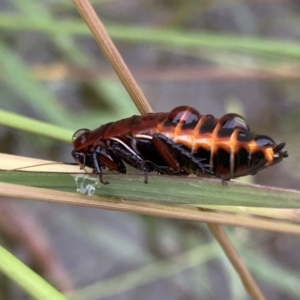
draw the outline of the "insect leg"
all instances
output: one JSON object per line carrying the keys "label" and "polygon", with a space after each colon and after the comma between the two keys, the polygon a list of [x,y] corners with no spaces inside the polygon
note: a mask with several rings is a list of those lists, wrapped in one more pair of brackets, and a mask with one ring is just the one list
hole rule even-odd
{"label": "insect leg", "polygon": [[166,163],[170,166],[175,174],[180,172],[181,168],[176,154],[172,151],[172,146],[170,142],[174,143],[172,141],[161,134],[154,134],[152,138],[152,142],[154,146],[159,153],[163,158]]}
{"label": "insect leg", "polygon": [[140,157],[138,153],[137,153],[121,140],[116,138],[113,138],[108,141],[109,148],[114,154],[133,167],[143,171],[144,173],[144,183],[148,183],[148,174],[149,168],[148,168],[146,163],[143,158]]}
{"label": "insect leg", "polygon": [[192,154],[190,150],[185,148],[183,145],[177,144],[171,139],[162,134],[154,134],[152,139],[153,143],[162,156],[166,161],[175,171],[180,172],[181,170],[198,175],[200,169],[204,173],[212,175],[216,175],[211,171],[209,169],[209,165],[203,164],[203,160],[197,158]]}
{"label": "insect leg", "polygon": [[88,167],[93,168],[93,172],[98,175],[101,183],[105,184],[109,184],[109,182],[103,180],[102,167],[103,167],[99,161],[98,162],[99,157],[97,153],[95,152],[90,152],[84,153],[73,150],[72,153],[71,153],[75,161],[80,165],[80,169],[85,169],[83,168]]}
{"label": "insect leg", "polygon": [[109,182],[108,181],[104,181],[103,178],[102,167],[99,163],[97,153],[95,152],[94,151],[92,155],[94,166],[94,173],[97,174],[101,183],[107,185],[105,184],[109,184]]}
{"label": "insect leg", "polygon": [[115,170],[121,173],[126,173],[126,168],[121,159],[115,155],[112,151],[106,149],[100,146],[97,146],[94,151],[97,153],[97,157],[100,164],[100,165],[104,167],[104,166],[111,170]]}
{"label": "insect leg", "polygon": [[100,182],[104,184],[108,184],[109,182],[103,180],[102,169],[106,167],[111,170],[115,170],[121,173],[126,173],[126,168],[121,159],[108,150],[100,146],[96,146],[95,148],[90,150],[86,152],[81,152],[73,150],[71,154],[76,162],[80,165],[80,169],[84,169],[86,167],[92,168],[95,174],[99,175]]}
{"label": "insect leg", "polygon": [[126,173],[126,168],[121,159],[115,155],[115,154],[108,150],[100,146],[96,146],[94,150],[92,155],[93,157],[93,163],[94,173],[98,174],[99,176],[100,182],[104,184],[108,184],[109,182],[103,180],[102,169],[103,167],[107,167],[111,170],[115,170],[121,173]]}

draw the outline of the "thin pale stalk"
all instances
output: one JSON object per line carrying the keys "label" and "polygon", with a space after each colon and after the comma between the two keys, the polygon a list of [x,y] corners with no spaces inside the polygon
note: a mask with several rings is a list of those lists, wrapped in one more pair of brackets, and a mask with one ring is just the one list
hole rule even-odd
{"label": "thin pale stalk", "polygon": [[193,208],[172,205],[163,205],[150,202],[144,202],[116,199],[105,197],[88,197],[78,193],[64,192],[42,188],[30,187],[22,185],[3,183],[0,182],[0,196],[22,199],[30,199],[40,201],[45,201],[55,203],[75,205],[125,212],[129,212],[165,218],[170,218],[183,220],[234,226],[240,226],[255,229],[272,231],[300,235],[300,226],[282,222],[279,227],[277,221],[258,219],[253,220],[251,217],[228,214],[221,214],[214,212],[204,211],[199,211]]}
{"label": "thin pale stalk", "polygon": [[122,83],[134,102],[141,114],[152,112],[152,109],[138,85],[135,80],[121,56],[107,32],[104,26],[91,5],[88,0],[73,0],[74,4],[84,20],[92,32],[94,36],[100,47],[116,72]]}
{"label": "thin pale stalk", "polygon": [[232,206],[212,205],[194,205],[197,207],[204,209],[212,210],[222,212],[227,212],[247,214],[265,217],[277,219],[288,220],[292,222],[300,222],[300,209],[294,208],[293,209],[287,208],[268,208],[256,207],[236,206]]}
{"label": "thin pale stalk", "polygon": [[265,300],[265,298],[257,285],[235,249],[227,236],[223,230],[221,226],[214,224],[208,224],[208,228],[216,239],[228,258],[238,274],[245,288],[252,297],[256,300]]}

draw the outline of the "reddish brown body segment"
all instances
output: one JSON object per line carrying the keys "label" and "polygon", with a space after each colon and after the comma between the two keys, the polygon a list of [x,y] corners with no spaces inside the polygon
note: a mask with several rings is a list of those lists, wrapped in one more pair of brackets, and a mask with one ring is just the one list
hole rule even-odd
{"label": "reddish brown body segment", "polygon": [[73,148],[72,155],[77,163],[83,167],[87,166],[93,168],[95,173],[99,175],[100,180],[103,184],[102,169],[106,167],[110,169],[125,173],[126,169],[123,161],[134,167],[144,171],[146,183],[148,172],[156,171],[162,174],[182,175],[193,174],[200,176],[216,176],[224,180],[256,173],[256,172],[279,162],[289,154],[283,150],[285,143],[277,144],[269,137],[252,132],[244,119],[236,114],[227,114],[219,119],[215,118],[211,115],[202,115],[194,108],[187,106],[180,106],[167,113],[153,113],[142,116],[135,116],[103,125],[94,130],[82,129],[76,132],[73,137]]}

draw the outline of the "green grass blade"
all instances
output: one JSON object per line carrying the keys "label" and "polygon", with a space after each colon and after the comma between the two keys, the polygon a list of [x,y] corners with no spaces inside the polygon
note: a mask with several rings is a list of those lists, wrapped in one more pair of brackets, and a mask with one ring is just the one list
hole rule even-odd
{"label": "green grass blade", "polygon": [[33,119],[26,117],[13,113],[8,112],[0,109],[0,124],[5,126],[35,134],[49,138],[64,142],[66,143],[70,143],[72,136],[74,132],[55,125],[50,124]]}
{"label": "green grass blade", "polygon": [[67,298],[62,294],[56,290],[49,284],[43,279],[30,269],[4,248],[0,244],[0,271],[21,287],[32,297],[36,299],[45,300],[66,300]]}
{"label": "green grass blade", "polygon": [[192,249],[176,257],[169,261],[164,260],[158,261],[150,265],[139,269],[104,281],[105,282],[96,283],[76,291],[74,291],[74,300],[89,300],[102,298],[115,295],[122,292],[130,290],[148,283],[166,278],[173,275],[198,266],[217,257],[221,251],[215,242],[212,242]]}
{"label": "green grass blade", "polygon": [[[267,55],[281,55],[296,58],[300,58],[300,46],[298,43],[285,41],[283,44],[281,40],[269,40],[252,37],[243,37],[199,31],[200,32],[184,32],[183,30],[165,29],[155,29],[143,28],[136,26],[121,25],[111,23],[107,24],[108,32],[112,38],[120,40],[142,43],[153,43],[172,46],[176,45],[180,47],[216,49],[223,50],[245,51],[255,53]],[[0,14],[0,28],[8,30],[23,30],[38,31],[50,34],[55,34],[58,32],[67,34],[91,36],[91,34],[86,25],[80,21],[72,21],[66,20],[62,21],[46,19],[37,23],[33,20],[22,17],[16,14],[6,14]]]}
{"label": "green grass blade", "polygon": [[103,185],[99,183],[99,179],[95,176],[90,176],[82,174],[75,174],[73,179],[69,174],[10,171],[2,171],[0,174],[0,181],[4,182],[30,186],[47,188],[64,191],[72,192],[76,191],[93,194],[95,189],[96,195],[107,198],[140,201],[148,201],[163,204],[175,204],[212,205],[241,206],[251,207],[296,208],[300,208],[300,191],[284,189],[232,182],[225,186],[222,185],[220,180],[198,178],[192,177],[184,177],[149,175],[149,184],[144,184],[142,175],[105,174],[105,179],[109,181],[110,185]]}
{"label": "green grass blade", "polygon": [[[18,94],[27,99],[27,103],[29,103],[47,119],[62,125],[66,125],[70,119],[64,108],[57,100],[47,88],[43,86],[32,77],[29,68],[15,55],[11,51],[0,39],[0,65],[2,66],[2,70],[5,75],[4,78],[4,82],[14,90]],[[1,101],[5,101],[3,98]]]}
{"label": "green grass blade", "polygon": [[[111,118],[107,118],[107,115],[111,116],[115,119],[119,119],[124,117],[124,115],[133,115],[134,113],[138,113],[136,108],[125,89],[120,82],[116,82],[113,80],[102,80],[101,82],[97,81],[90,81],[89,84],[104,102],[105,101],[110,110],[109,114],[105,111],[99,111],[97,119],[89,115],[89,121],[85,124],[91,124],[95,123],[98,128],[100,119],[102,123],[111,122]],[[72,36],[67,33],[62,32],[57,26],[56,29],[51,38],[56,46],[72,64],[74,64],[88,68],[93,68],[97,62],[92,56],[88,56],[77,44],[74,40]],[[25,3],[17,0],[12,0],[16,9],[20,10],[29,20],[38,24],[46,22],[56,23],[56,21],[48,10],[46,6],[35,0],[29,0]],[[78,124],[78,120],[82,119],[82,115],[77,113],[73,113],[72,118],[69,118],[73,124]],[[40,14],[35,14],[37,9]]]}

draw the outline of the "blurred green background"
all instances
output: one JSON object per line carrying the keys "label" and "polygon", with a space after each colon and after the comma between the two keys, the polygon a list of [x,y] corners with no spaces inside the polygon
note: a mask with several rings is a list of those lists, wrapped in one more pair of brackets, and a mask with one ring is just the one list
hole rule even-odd
{"label": "blurred green background", "polygon": [[[218,117],[229,111],[243,114],[254,132],[271,136],[276,142],[286,142],[290,157],[280,164],[250,178],[255,183],[299,189],[300,63],[300,5],[299,1],[265,0],[241,1],[111,0],[91,1],[124,59],[155,111],[168,111],[179,105],[187,104],[195,107],[203,114],[211,114]],[[42,231],[33,242],[41,243],[41,236],[47,240],[57,263],[75,287],[78,299],[225,299],[249,299],[239,279],[207,229],[205,225],[146,217],[137,215],[29,201],[12,204],[2,198],[0,216],[10,211],[11,217],[0,229],[3,233],[2,243],[31,266],[43,262],[30,256],[24,243],[12,238],[5,226],[15,218],[12,212],[16,212],[26,222],[33,222],[29,235],[35,235],[34,227]],[[138,113],[71,1],[55,0],[0,0],[0,109],[60,126],[53,133],[37,134],[38,128],[25,132],[23,123],[13,129],[4,125],[9,123],[1,119],[0,136],[0,152],[59,161],[71,161],[71,133],[80,128],[95,128],[105,123]],[[299,237],[234,228],[226,228],[267,299],[299,299]],[[0,295],[5,295],[3,299],[27,299],[26,295],[4,277],[0,277]]]}

